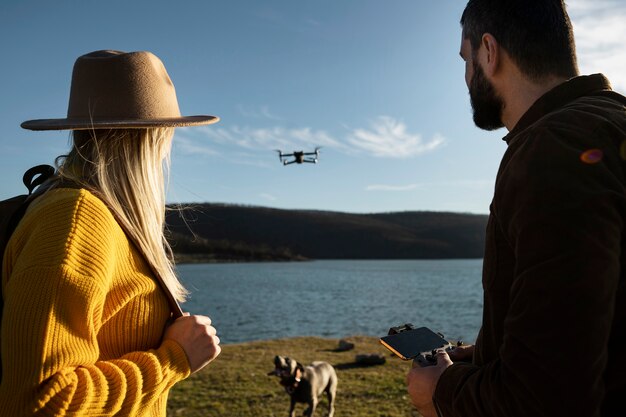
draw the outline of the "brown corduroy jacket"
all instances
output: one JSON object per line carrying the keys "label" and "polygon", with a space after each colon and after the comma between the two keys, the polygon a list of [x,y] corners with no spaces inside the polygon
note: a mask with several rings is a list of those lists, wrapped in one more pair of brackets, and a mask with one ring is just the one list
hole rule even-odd
{"label": "brown corduroy jacket", "polygon": [[505,139],[508,145],[498,172],[488,225],[483,271],[484,307],[482,327],[476,342],[473,364],[453,364],[441,376],[433,399],[440,414],[445,417],[500,416],[542,416],[590,417],[626,415],[626,268],[626,98],[612,91],[604,75],[574,77],[545,94],[531,107]]}

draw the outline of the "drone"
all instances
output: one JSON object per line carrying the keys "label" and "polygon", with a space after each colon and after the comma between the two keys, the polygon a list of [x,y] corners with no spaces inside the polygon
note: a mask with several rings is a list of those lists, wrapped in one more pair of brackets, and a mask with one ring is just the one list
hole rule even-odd
{"label": "drone", "polygon": [[[313,152],[295,151],[293,153],[285,154],[278,150],[277,151],[279,154],[279,158],[283,165],[287,165],[295,163],[301,164],[304,163],[317,163],[320,151],[319,152],[320,147],[316,147]],[[286,158],[295,158],[292,160],[286,160]],[[306,157],[309,156],[314,156],[315,157]]]}

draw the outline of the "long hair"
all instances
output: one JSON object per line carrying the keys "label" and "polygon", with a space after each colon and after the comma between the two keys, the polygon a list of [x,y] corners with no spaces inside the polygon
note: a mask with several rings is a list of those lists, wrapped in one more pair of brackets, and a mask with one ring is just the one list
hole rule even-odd
{"label": "long hair", "polygon": [[491,33],[516,63],[522,72],[533,81],[540,81],[550,76],[562,76],[570,79],[578,74],[578,70],[572,26],[563,0],[469,0],[461,18],[464,39],[469,39],[474,51],[478,51],[483,34]]}
{"label": "long hair", "polygon": [[184,301],[187,293],[174,272],[172,250],[164,235],[165,219],[165,196],[169,168],[171,144],[174,128],[150,128],[142,129],[77,130],[72,132],[73,146],[68,155],[57,158],[58,184],[65,182],[74,183],[93,192],[104,201],[126,232],[131,234],[143,253],[147,262],[160,273],[169,289],[178,301]]}

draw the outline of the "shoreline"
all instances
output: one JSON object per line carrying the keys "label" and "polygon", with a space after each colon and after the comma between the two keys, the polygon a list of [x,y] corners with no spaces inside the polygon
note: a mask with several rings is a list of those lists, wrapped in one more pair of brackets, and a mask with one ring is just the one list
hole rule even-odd
{"label": "shoreline", "polygon": [[278,263],[301,262],[324,261],[414,261],[460,260],[482,259],[482,257],[464,257],[436,258],[312,258],[284,259],[237,259],[233,258],[223,259],[217,259],[209,255],[202,255],[198,256],[194,255],[182,254],[175,256],[175,264],[222,264],[245,263]]}

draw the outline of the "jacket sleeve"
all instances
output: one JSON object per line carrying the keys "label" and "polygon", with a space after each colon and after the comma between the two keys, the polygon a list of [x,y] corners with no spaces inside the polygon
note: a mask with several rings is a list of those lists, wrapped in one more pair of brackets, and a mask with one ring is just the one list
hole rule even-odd
{"label": "jacket sleeve", "polygon": [[497,359],[480,366],[456,364],[446,369],[438,384],[434,398],[442,416],[554,416],[583,417],[598,416],[604,395],[603,378],[608,355],[607,348],[615,306],[615,296],[620,274],[620,258],[624,227],[625,195],[619,153],[614,150],[611,143],[590,143],[604,150],[603,159],[582,161],[581,154],[589,144],[567,141],[549,130],[537,132],[517,149],[502,172],[494,200],[499,226],[514,252],[516,261],[508,311],[504,320],[504,335]]}
{"label": "jacket sleeve", "polygon": [[[109,326],[105,312],[105,302],[121,307],[127,301],[137,297],[138,289],[130,289],[126,292],[112,292],[111,265],[115,264],[115,248],[120,242],[113,240],[115,223],[101,207],[83,202],[77,210],[89,210],[103,215],[76,216],[76,211],[69,214],[87,224],[103,224],[108,227],[84,228],[84,241],[46,244],[46,237],[67,222],[55,220],[55,213],[50,213],[39,229],[28,235],[28,241],[19,258],[19,264],[5,286],[5,301],[1,332],[1,349],[3,372],[0,388],[0,416],[23,416],[30,415],[53,416],[62,415],[83,416],[138,415],[162,401],[173,384],[187,377],[190,372],[185,352],[175,341],[167,340],[149,350],[138,346],[113,359],[102,360],[101,350],[112,340],[101,339],[103,326]],[[136,332],[132,329],[114,329],[114,337],[125,338],[125,332]],[[143,315],[150,315],[150,309],[134,310],[138,323]],[[91,257],[81,257],[79,252],[66,249],[77,246]],[[161,334],[163,322],[150,324]],[[75,229],[85,226],[74,222],[72,232],[76,236]]]}

